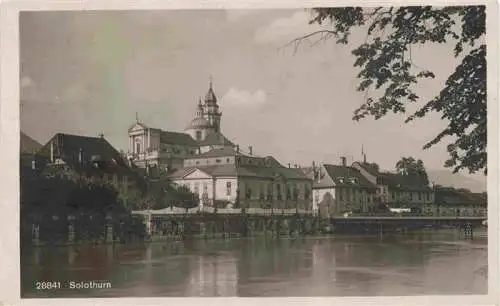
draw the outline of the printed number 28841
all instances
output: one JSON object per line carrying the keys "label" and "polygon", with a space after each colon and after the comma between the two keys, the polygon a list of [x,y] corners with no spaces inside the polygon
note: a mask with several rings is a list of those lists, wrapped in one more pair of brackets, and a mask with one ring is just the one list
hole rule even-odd
{"label": "printed number 28841", "polygon": [[43,290],[60,289],[61,287],[61,286],[60,282],[36,282],[36,290]]}

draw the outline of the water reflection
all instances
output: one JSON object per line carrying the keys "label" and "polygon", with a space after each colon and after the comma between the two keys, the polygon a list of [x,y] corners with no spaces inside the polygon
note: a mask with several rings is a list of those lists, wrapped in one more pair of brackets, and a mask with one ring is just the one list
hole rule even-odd
{"label": "water reflection", "polygon": [[118,296],[299,296],[398,295],[433,294],[487,294],[487,252],[486,239],[463,240],[452,231],[429,234],[379,238],[373,237],[346,237],[279,239],[262,238],[248,239],[193,241],[152,244],[35,248],[22,253],[22,265],[23,297],[39,297],[48,296],[49,292],[37,292],[32,285],[36,280],[71,280],[75,281],[96,280],[109,280],[113,288],[82,291],[60,290],[49,294],[57,296]]}

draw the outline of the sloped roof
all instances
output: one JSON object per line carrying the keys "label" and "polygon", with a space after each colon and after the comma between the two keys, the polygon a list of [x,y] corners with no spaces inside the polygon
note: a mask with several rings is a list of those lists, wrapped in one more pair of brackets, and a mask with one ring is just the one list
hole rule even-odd
{"label": "sloped roof", "polygon": [[209,90],[207,92],[205,96],[205,103],[209,105],[212,105],[217,103],[217,98],[215,94],[211,84],[210,85]]}
{"label": "sloped roof", "polygon": [[229,139],[225,137],[222,133],[216,132],[217,133],[212,133],[208,134],[206,138],[198,143],[201,146],[222,145],[227,146],[236,146]]}
{"label": "sloped roof", "polygon": [[129,130],[129,132],[137,126],[143,129],[148,129],[149,127],[143,123],[141,122],[137,122],[133,124],[129,127],[128,132]]}
{"label": "sloped roof", "polygon": [[363,162],[355,162],[358,164],[370,174],[374,176],[378,176],[380,173],[375,164],[371,163]]}
{"label": "sloped roof", "polygon": [[393,189],[408,190],[417,191],[427,191],[431,189],[420,177],[413,175],[405,175],[387,172],[382,172],[378,177],[379,182],[387,185]]}
{"label": "sloped roof", "polygon": [[20,134],[20,152],[23,153],[34,153],[40,149],[42,148],[42,144],[39,143],[21,131]]}
{"label": "sloped roof", "polygon": [[63,160],[69,167],[77,168],[81,167],[79,160],[80,149],[82,151],[83,161],[87,163],[91,161],[102,163],[102,167],[112,167],[109,165],[114,165],[118,167],[129,169],[128,165],[119,152],[108,142],[104,138],[98,137],[92,137],[58,133],[49,140],[37,154],[45,158],[50,158],[51,146],[51,142],[53,142],[55,157]]}
{"label": "sloped roof", "polygon": [[286,179],[300,179],[304,180],[308,178],[299,169],[273,166],[270,167],[253,165],[220,164],[222,165],[214,165],[191,167],[184,168],[177,171],[170,176],[174,179],[179,179],[189,174],[198,169],[214,177],[228,176],[247,177],[251,177],[269,179],[274,179],[278,177],[282,177]]}
{"label": "sloped roof", "polygon": [[479,193],[466,192],[458,190],[454,188],[439,187],[435,189],[435,201],[441,205],[478,205],[487,206],[487,194]]}
{"label": "sloped roof", "polygon": [[215,148],[209,151],[193,157],[190,159],[205,158],[221,157],[236,156],[240,156],[257,157],[257,156],[245,154],[233,147],[227,146],[226,147],[220,148]]}
{"label": "sloped roof", "polygon": [[388,186],[392,189],[419,191],[426,191],[430,190],[429,186],[425,182],[423,179],[415,175],[403,175],[398,173],[386,172],[382,172],[378,170],[374,164],[362,162],[357,162],[360,166],[373,176],[377,177],[377,184],[383,184]]}
{"label": "sloped roof", "polygon": [[160,134],[160,143],[179,145],[189,146],[196,147],[198,146],[197,142],[188,134],[184,133],[167,131],[161,131]]}
{"label": "sloped roof", "polygon": [[[323,166],[328,174],[331,178],[337,187],[352,187],[365,188],[376,189],[377,187],[370,182],[362,175],[360,171],[353,167],[347,166],[336,165],[324,164]],[[349,180],[352,178],[356,179],[353,181]]]}

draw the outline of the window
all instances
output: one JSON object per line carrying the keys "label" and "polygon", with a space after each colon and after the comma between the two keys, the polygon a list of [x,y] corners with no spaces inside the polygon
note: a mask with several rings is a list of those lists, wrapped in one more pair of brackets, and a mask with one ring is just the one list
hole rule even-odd
{"label": "window", "polygon": [[310,195],[310,190],[308,186],[306,186],[304,192],[304,197],[307,201],[309,199]]}
{"label": "window", "polygon": [[226,195],[229,196],[231,195],[231,191],[232,185],[231,187],[231,182],[227,182],[226,185]]}
{"label": "window", "polygon": [[230,158],[227,158],[226,161],[228,163],[230,163]]}
{"label": "window", "polygon": [[216,163],[221,163],[221,160],[220,159],[216,159]]}
{"label": "window", "polygon": [[420,192],[418,192],[418,200],[422,200],[422,193]]}
{"label": "window", "polygon": [[344,193],[343,195],[344,190],[343,188],[339,188],[338,190],[339,200],[342,201],[344,200]]}
{"label": "window", "polygon": [[293,191],[293,198],[296,202],[298,200],[299,190],[297,186],[294,186]]}
{"label": "window", "polygon": [[195,194],[199,194],[199,182],[196,182],[194,185],[194,192]]}
{"label": "window", "polygon": [[287,191],[286,194],[286,198],[287,200],[291,199],[292,195],[292,189],[291,191],[292,187],[289,185],[286,186]]}
{"label": "window", "polygon": [[273,197],[273,185],[271,182],[269,185],[268,183],[267,190],[267,201],[272,201]]}
{"label": "window", "polygon": [[264,184],[261,184],[260,187],[259,198],[260,200],[264,200],[265,199]]}
{"label": "window", "polygon": [[278,200],[282,200],[283,196],[282,198],[281,185],[282,184],[277,184],[277,198]]}
{"label": "window", "polygon": [[139,140],[137,140],[136,145],[136,149],[135,153],[140,153],[141,151],[141,145]]}
{"label": "window", "polygon": [[203,191],[204,193],[208,193],[208,186],[206,182],[204,182],[203,185]]}
{"label": "window", "polygon": [[200,161],[196,161],[196,165],[199,165],[200,163]]}
{"label": "window", "polygon": [[250,187],[247,187],[246,194],[246,199],[251,199],[252,195],[252,191]]}
{"label": "window", "polygon": [[[409,200],[412,201],[413,199],[413,193],[411,192],[409,192]],[[420,196],[420,193],[419,194]]]}
{"label": "window", "polygon": [[196,140],[199,141],[201,140],[202,136],[202,132],[200,131],[196,131]]}

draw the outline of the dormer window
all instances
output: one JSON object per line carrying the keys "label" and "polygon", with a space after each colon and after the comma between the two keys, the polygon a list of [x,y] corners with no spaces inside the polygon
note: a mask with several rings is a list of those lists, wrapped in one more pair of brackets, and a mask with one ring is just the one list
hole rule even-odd
{"label": "dormer window", "polygon": [[349,178],[349,182],[352,184],[357,184],[358,182],[357,178],[353,177],[351,178]]}
{"label": "dormer window", "polygon": [[344,181],[344,177],[338,177],[338,179],[339,183],[344,184],[345,180]]}

